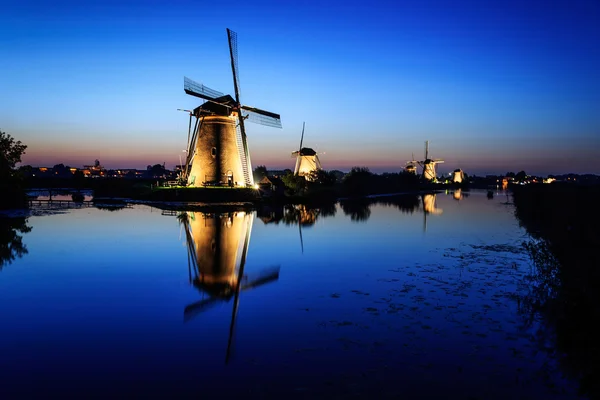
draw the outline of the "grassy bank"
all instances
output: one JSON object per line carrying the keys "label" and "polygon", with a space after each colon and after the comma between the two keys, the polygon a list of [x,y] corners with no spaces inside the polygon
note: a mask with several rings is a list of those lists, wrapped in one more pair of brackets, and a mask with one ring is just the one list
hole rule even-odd
{"label": "grassy bank", "polygon": [[520,312],[530,326],[536,326],[536,339],[542,346],[543,351],[549,352],[557,359],[562,373],[579,382],[580,392],[591,398],[600,398],[600,279],[600,236],[599,232],[600,216],[596,208],[600,200],[600,186],[550,185],[531,185],[514,188],[515,213],[521,223],[535,239],[524,243],[536,268],[529,277],[528,293],[520,298]]}

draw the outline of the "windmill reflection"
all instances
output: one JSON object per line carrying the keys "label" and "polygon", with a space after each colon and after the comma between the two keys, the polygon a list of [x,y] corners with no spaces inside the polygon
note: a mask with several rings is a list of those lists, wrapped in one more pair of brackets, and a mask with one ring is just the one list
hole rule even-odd
{"label": "windmill reflection", "polygon": [[454,190],[453,195],[453,199],[459,201],[463,199],[463,195],[462,190],[461,188],[458,188]]}
{"label": "windmill reflection", "polygon": [[437,207],[436,199],[436,195],[434,192],[429,194],[422,194],[422,202],[424,214],[424,220],[423,231],[426,232],[427,228],[427,214],[440,215],[444,212],[442,209]]}
{"label": "windmill reflection", "polygon": [[188,253],[188,266],[190,282],[203,293],[203,298],[185,307],[184,312],[184,322],[188,321],[209,308],[224,301],[234,299],[227,350],[226,363],[229,359],[234,329],[239,303],[240,292],[278,280],[280,266],[265,269],[253,277],[247,275],[244,269],[254,216],[252,212],[240,211],[230,212],[209,213],[203,212],[182,212],[178,217],[185,231]]}

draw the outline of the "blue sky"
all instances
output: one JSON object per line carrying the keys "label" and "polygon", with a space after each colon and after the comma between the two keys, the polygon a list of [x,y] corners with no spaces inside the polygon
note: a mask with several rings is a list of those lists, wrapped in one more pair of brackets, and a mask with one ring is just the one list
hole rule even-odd
{"label": "blue sky", "polygon": [[596,1],[544,2],[482,1],[458,1],[282,2],[193,2],[177,1],[3,2],[0,17],[0,93],[0,128],[29,146],[23,163],[49,166],[60,162],[74,166],[92,163],[97,157],[108,167],[138,167],[165,162],[169,168],[178,163],[187,137],[187,115],[175,109],[196,107],[200,103],[183,92],[184,74],[224,93],[233,93],[225,28],[238,32],[241,93],[243,103],[282,114],[282,130],[247,123],[249,143],[253,165],[265,164],[270,168],[293,168],[290,153],[298,147],[302,122],[306,121],[305,144],[318,150],[324,168],[346,170],[355,165],[367,166],[376,171],[398,171],[412,155],[422,157],[424,140],[430,140],[431,156],[443,158],[442,173],[460,167],[470,174],[500,173],[523,169],[530,173],[600,173],[600,162],[596,156],[600,143],[600,3]]}

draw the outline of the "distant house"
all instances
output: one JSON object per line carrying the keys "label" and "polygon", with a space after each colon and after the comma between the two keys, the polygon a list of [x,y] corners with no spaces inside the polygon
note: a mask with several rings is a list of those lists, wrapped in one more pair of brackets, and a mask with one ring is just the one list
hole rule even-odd
{"label": "distant house", "polygon": [[266,176],[268,177],[263,177],[263,179],[258,182],[259,189],[264,192],[265,195],[284,195],[285,186],[283,182],[280,178],[271,176],[272,177]]}

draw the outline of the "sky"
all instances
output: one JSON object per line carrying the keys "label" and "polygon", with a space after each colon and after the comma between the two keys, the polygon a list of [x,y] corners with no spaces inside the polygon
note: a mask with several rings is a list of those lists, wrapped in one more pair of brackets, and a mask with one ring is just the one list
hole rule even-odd
{"label": "sky", "polygon": [[528,174],[600,173],[600,19],[600,4],[597,0],[544,2],[503,0],[479,1],[254,1],[250,2],[182,1],[0,1],[0,129],[28,146],[22,162],[33,166],[51,166],[60,162],[77,168],[99,159],[106,168],[141,168],[158,163],[174,168],[187,145],[188,114],[176,110],[197,107],[201,100],[183,93],[184,75],[221,92],[233,94],[226,27],[238,33],[241,103],[281,114],[282,129],[246,123],[252,166],[265,165],[270,169],[293,168],[291,154],[299,145],[302,123],[306,122],[304,145],[316,149],[324,169],[348,170],[354,166],[365,166],[376,172],[399,172],[412,157],[423,158],[425,140],[429,140],[431,156],[446,161],[437,167],[440,174],[460,167],[471,176],[525,170]]}

